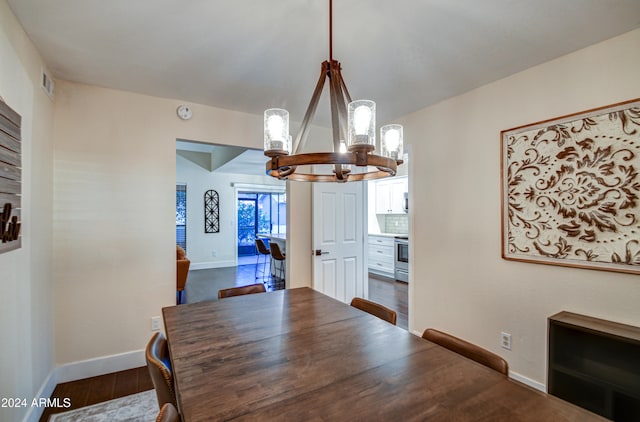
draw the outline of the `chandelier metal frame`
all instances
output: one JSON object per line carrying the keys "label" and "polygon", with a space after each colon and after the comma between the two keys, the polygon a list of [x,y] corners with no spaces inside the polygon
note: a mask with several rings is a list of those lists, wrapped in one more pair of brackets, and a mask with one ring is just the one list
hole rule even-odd
{"label": "chandelier metal frame", "polygon": [[[282,149],[265,149],[264,155],[271,158],[266,164],[266,173],[273,177],[284,180],[316,182],[343,182],[379,179],[396,175],[397,166],[403,162],[401,158],[397,159],[374,154],[375,145],[366,144],[356,144],[346,147],[340,145],[347,139],[347,106],[352,100],[341,73],[341,64],[333,59],[332,42],[332,0],[329,0],[329,60],[322,63],[320,75],[292,148],[293,154],[289,155],[289,151]],[[327,79],[329,80],[329,89],[333,146],[333,152],[301,153],[307,140],[311,123],[313,119]],[[333,165],[332,174],[318,174],[299,171],[299,166],[328,165]],[[363,172],[351,172],[351,166],[365,167],[370,166],[376,169]]]}

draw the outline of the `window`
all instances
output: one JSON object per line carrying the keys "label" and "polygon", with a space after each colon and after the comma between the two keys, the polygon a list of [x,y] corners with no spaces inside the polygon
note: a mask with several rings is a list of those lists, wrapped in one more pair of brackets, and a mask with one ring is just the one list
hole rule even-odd
{"label": "window", "polygon": [[187,220],[187,203],[186,196],[187,194],[186,185],[182,184],[177,184],[176,187],[176,244],[182,247],[186,253],[187,248],[186,244],[187,238],[186,226]]}
{"label": "window", "polygon": [[286,233],[286,193],[282,192],[238,192],[238,255],[251,255],[255,254],[255,243],[256,235],[280,235],[284,236]]}

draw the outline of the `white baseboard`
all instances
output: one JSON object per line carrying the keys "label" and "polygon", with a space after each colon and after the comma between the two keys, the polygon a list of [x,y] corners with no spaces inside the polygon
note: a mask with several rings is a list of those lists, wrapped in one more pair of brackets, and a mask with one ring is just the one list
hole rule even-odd
{"label": "white baseboard", "polygon": [[526,385],[542,392],[547,393],[546,385],[544,384],[524,376],[518,373],[510,371],[509,373],[509,377]]}
{"label": "white baseboard", "polygon": [[63,383],[125,370],[140,367],[146,365],[144,350],[138,350],[129,352],[70,363],[56,367],[57,383]]}
{"label": "white baseboard", "polygon": [[[43,383],[41,387],[35,397],[36,398],[50,398],[58,382],[57,379],[57,372],[55,367],[49,374]],[[23,420],[23,422],[38,422],[44,411],[45,407],[31,406],[28,411]]]}
{"label": "white baseboard", "polygon": [[217,261],[209,262],[191,263],[190,268],[192,270],[197,270],[215,268],[230,267],[237,266],[237,262],[234,260],[230,260],[226,261]]}
{"label": "white baseboard", "polygon": [[[96,358],[83,361],[74,362],[58,366],[51,371],[43,383],[35,398],[50,398],[57,384],[63,383],[125,370],[140,367],[146,365],[144,350],[138,350],[124,353]],[[37,422],[42,415],[45,407],[33,406],[28,411],[22,422]]]}

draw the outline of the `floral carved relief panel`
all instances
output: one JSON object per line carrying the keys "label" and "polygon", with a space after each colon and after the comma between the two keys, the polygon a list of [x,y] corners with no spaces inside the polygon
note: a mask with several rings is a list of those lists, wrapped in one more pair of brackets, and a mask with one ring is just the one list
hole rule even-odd
{"label": "floral carved relief panel", "polygon": [[631,101],[508,130],[501,132],[502,166],[502,258],[530,262],[634,273],[640,274],[640,175],[640,99]]}

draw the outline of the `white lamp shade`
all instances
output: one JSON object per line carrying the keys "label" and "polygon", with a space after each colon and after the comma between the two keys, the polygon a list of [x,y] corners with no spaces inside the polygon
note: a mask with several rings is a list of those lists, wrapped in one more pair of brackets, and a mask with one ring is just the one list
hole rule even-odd
{"label": "white lamp shade", "polygon": [[348,104],[348,146],[365,145],[372,145],[375,149],[375,144],[376,106],[375,102],[368,100],[356,100]]}
{"label": "white lamp shade", "polygon": [[386,125],[380,128],[381,146],[381,153],[383,156],[398,160],[402,159],[403,153],[403,126],[398,124],[389,124],[391,125]]}
{"label": "white lamp shade", "polygon": [[291,145],[289,133],[289,114],[287,110],[275,108],[265,110],[264,115],[264,151],[285,151],[289,154],[291,151]]}

